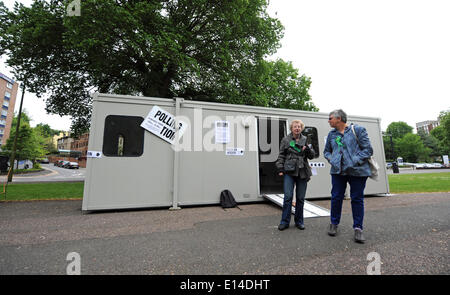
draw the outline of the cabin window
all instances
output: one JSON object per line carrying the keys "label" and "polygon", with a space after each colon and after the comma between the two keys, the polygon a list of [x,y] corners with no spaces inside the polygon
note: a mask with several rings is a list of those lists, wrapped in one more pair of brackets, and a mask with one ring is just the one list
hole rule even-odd
{"label": "cabin window", "polygon": [[105,124],[103,142],[103,155],[111,157],[138,157],[143,154],[144,136],[144,129],[140,126],[144,119],[144,118],[136,116],[130,116],[108,115],[105,120]]}
{"label": "cabin window", "polygon": [[320,154],[319,145],[318,135],[317,128],[314,127],[310,127],[306,126],[304,130],[302,132],[303,135],[307,137],[307,144],[311,144],[315,152],[315,154],[314,158],[318,158]]}

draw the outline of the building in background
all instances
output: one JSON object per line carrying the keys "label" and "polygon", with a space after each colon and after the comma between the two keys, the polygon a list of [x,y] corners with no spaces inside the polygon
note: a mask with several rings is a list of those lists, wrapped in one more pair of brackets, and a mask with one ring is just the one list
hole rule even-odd
{"label": "building in background", "polygon": [[431,130],[435,128],[440,125],[439,119],[437,120],[430,120],[417,123],[416,124],[416,129],[418,134],[420,132],[418,131],[422,131],[426,134],[430,134]]}
{"label": "building in background", "polygon": [[5,145],[7,140],[10,136],[10,132],[13,118],[16,99],[19,84],[5,75],[0,72],[0,101],[1,105],[0,124],[0,146]]}
{"label": "building in background", "polygon": [[63,131],[58,134],[59,135],[54,135],[52,139],[53,143],[53,144],[57,149],[58,147],[58,139],[65,137],[69,137],[70,133],[69,131]]}
{"label": "building in background", "polygon": [[80,155],[78,159],[79,167],[85,168],[86,166],[87,154],[89,138],[89,133],[85,133],[80,136],[79,137],[74,139],[74,140],[71,144],[71,151],[76,151],[80,152]]}
{"label": "building in background", "polygon": [[57,148],[59,152],[64,151],[70,151],[72,142],[75,140],[68,135],[66,136],[64,136],[58,139],[57,140]]}

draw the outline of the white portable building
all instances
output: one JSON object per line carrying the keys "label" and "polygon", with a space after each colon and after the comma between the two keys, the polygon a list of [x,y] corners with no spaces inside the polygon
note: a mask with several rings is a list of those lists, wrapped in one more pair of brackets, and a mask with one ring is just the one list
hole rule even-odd
{"label": "white portable building", "polygon": [[[304,133],[316,151],[316,158],[309,161],[314,175],[308,184],[306,199],[330,197],[331,185],[330,166],[323,156],[325,140],[330,129],[327,113],[192,101],[180,98],[170,99],[104,94],[95,93],[94,98],[82,210],[87,211],[113,209],[156,207],[177,208],[188,205],[219,204],[221,190],[229,189],[238,202],[252,202],[263,201],[263,194],[282,193],[282,177],[277,175],[275,165],[280,141],[289,131],[289,123],[296,118],[302,120],[306,126]],[[378,181],[368,179],[365,194],[380,194],[389,193],[382,136],[379,118],[348,116],[348,122],[362,125],[367,129],[374,152],[374,157],[380,166]]]}

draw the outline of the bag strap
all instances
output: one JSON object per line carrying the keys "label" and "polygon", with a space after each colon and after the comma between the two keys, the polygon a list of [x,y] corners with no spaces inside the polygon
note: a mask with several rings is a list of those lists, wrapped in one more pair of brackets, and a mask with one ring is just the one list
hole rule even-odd
{"label": "bag strap", "polygon": [[[357,135],[356,134],[355,129],[354,131],[354,126],[352,123],[351,127],[352,126],[351,128],[353,132],[353,133],[355,136],[358,143],[358,146],[361,148],[359,140]],[[369,161],[372,157],[371,155],[369,158]]]}
{"label": "bag strap", "polygon": [[355,136],[358,143],[358,146],[360,146],[360,143],[357,135],[356,134],[355,130],[354,129],[354,124],[351,124],[351,128],[353,133]]}

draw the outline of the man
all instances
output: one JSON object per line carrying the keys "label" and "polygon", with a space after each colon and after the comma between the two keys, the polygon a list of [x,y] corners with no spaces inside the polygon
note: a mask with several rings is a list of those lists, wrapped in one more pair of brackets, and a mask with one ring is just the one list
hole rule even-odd
{"label": "man", "polygon": [[331,236],[336,236],[341,217],[342,205],[346,189],[347,181],[350,185],[350,189],[351,205],[353,218],[354,238],[355,242],[364,243],[365,239],[363,235],[364,201],[364,191],[367,179],[371,174],[368,160],[373,153],[366,129],[361,126],[347,124],[347,115],[342,109],[335,110],[330,113],[328,122],[333,129],[328,134],[324,152],[324,156],[331,165],[330,173],[332,180],[331,203],[331,222],[328,233]]}

